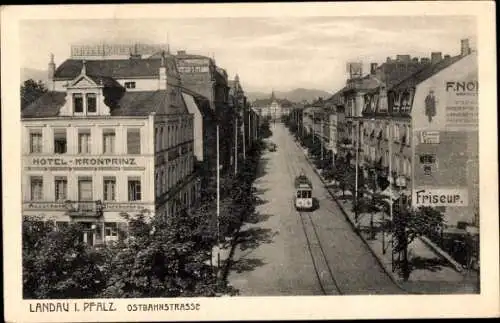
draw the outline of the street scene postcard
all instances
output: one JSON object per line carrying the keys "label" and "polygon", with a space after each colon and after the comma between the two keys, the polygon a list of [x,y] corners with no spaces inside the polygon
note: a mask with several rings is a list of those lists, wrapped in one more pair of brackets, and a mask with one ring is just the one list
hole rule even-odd
{"label": "street scene postcard", "polygon": [[6,6],[1,10],[4,305],[6,322],[49,322],[194,321],[464,317],[499,317],[499,253],[495,5],[491,1],[396,2],[110,5]]}

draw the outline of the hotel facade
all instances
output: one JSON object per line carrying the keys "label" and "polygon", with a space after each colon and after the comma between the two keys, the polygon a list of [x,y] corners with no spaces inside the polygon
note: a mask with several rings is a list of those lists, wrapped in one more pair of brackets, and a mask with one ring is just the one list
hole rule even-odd
{"label": "hotel facade", "polygon": [[174,58],[163,53],[160,58],[149,59],[139,58],[117,59],[69,58],[56,69],[52,56],[49,66],[49,92],[21,111],[22,137],[22,208],[24,216],[40,216],[59,225],[71,222],[80,222],[87,228],[82,237],[84,241],[93,245],[115,240],[126,230],[126,220],[122,215],[143,213],[149,216],[175,216],[180,211],[196,204],[199,185],[194,172],[193,115],[189,113],[185,100],[186,94],[182,92],[181,81]]}

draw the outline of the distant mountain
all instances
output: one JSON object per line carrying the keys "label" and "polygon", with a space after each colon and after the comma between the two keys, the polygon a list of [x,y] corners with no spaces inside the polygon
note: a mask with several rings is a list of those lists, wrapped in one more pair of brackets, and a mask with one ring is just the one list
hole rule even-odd
{"label": "distant mountain", "polygon": [[48,74],[47,71],[29,68],[21,68],[21,82],[23,83],[27,80],[32,79],[36,81],[41,81],[45,84],[46,84],[48,77],[47,78]]}
{"label": "distant mountain", "polygon": [[[279,99],[287,99],[293,102],[301,102],[304,100],[311,102],[321,97],[324,99],[326,99],[333,95],[325,91],[314,89],[297,88],[293,90],[284,92],[280,91],[275,91],[275,96]],[[250,102],[260,99],[270,98],[271,91],[267,93],[261,92],[246,92],[246,95]]]}

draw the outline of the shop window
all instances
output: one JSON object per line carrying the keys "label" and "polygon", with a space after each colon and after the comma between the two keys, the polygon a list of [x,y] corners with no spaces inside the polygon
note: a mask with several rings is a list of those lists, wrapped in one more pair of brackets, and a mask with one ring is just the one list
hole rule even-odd
{"label": "shop window", "polygon": [[106,239],[112,238],[117,239],[118,237],[118,226],[116,222],[106,222],[105,225],[105,235]]}

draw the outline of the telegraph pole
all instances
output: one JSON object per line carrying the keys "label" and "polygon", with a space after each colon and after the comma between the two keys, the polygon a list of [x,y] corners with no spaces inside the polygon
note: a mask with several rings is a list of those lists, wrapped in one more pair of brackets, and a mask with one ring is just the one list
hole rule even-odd
{"label": "telegraph pole", "polygon": [[243,129],[242,130],[243,138],[242,143],[243,141],[243,160],[246,160],[246,139],[245,122],[245,113],[246,107],[243,107],[242,114],[242,125]]}
{"label": "telegraph pole", "polygon": [[238,130],[238,115],[236,115],[235,118],[235,145],[234,156],[235,164],[234,162],[235,167],[234,170],[234,174],[237,175],[238,169],[238,134],[237,136]]}
{"label": "telegraph pole", "polygon": [[324,150],[323,152],[324,146],[324,133],[323,118],[323,114],[320,116],[322,116],[320,125],[321,129],[321,142],[320,140],[321,148],[321,160],[323,163],[324,157]]}
{"label": "telegraph pole", "polygon": [[217,268],[219,274],[220,272],[220,224],[219,220],[220,214],[220,172],[219,139],[219,123],[217,123],[216,128],[216,168],[217,166],[216,173],[217,181],[216,196],[216,210],[217,232]]}
{"label": "telegraph pole", "polygon": [[360,134],[360,122],[358,118],[356,133],[357,132],[356,148],[355,165],[355,216],[355,221],[357,228],[358,226],[358,176],[358,172],[359,154]]}

